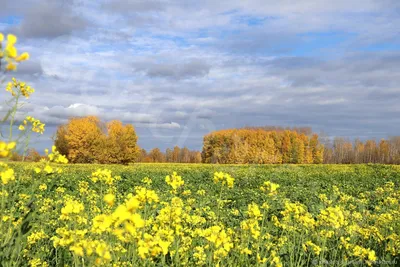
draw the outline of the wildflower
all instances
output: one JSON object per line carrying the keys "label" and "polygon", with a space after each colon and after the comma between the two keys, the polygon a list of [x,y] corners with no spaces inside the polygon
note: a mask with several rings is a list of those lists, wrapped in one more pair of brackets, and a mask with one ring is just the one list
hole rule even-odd
{"label": "wildflower", "polygon": [[[12,78],[12,82],[9,82],[6,87],[6,91],[11,92],[12,96],[21,95],[28,99],[32,93],[36,92],[35,91],[32,87],[26,84],[25,82],[16,80],[15,78]],[[9,70],[15,70],[17,66],[12,63],[9,63],[8,66]],[[28,120],[33,123],[35,119],[31,117],[26,117],[31,119]],[[25,119],[24,124],[28,123]]]}
{"label": "wildflower", "polygon": [[147,177],[146,177],[142,179],[142,182],[147,185],[149,186],[153,183],[152,182],[151,178]]}
{"label": "wildflower", "polygon": [[99,181],[108,185],[112,185],[113,184],[115,179],[112,177],[111,172],[110,170],[104,169],[98,169],[97,171],[92,173],[91,180],[95,183]]}
{"label": "wildflower", "polygon": [[113,206],[115,201],[115,195],[114,195],[110,193],[108,195],[107,193],[104,197],[104,201],[110,206]]}
{"label": "wildflower", "polygon": [[320,221],[321,224],[325,224],[331,226],[335,228],[338,228],[346,224],[347,224],[344,214],[341,207],[340,206],[337,206],[333,207],[329,207],[325,209],[323,209],[318,217]]}
{"label": "wildflower", "polygon": [[261,258],[261,257],[257,252],[257,262],[260,264],[265,264],[265,263],[267,260],[267,258],[263,257],[265,258]]}
{"label": "wildflower", "polygon": [[82,211],[84,210],[84,205],[81,203],[75,200],[67,200],[64,206],[61,210],[61,214],[64,215],[74,214],[78,214]]}
{"label": "wildflower", "polygon": [[0,158],[2,158],[6,157],[10,155],[12,150],[16,147],[16,143],[14,142],[6,143],[2,141],[0,141]]}
{"label": "wildflower", "polygon": [[259,220],[262,218],[262,215],[260,210],[258,206],[258,205],[253,202],[254,203],[249,204],[248,207],[248,212],[247,212],[250,218],[253,218]]}
{"label": "wildflower", "polygon": [[198,194],[200,196],[204,196],[206,192],[206,191],[202,189],[200,190],[199,190],[195,193]]}
{"label": "wildflower", "polygon": [[270,257],[270,261],[272,266],[281,267],[282,267],[282,263],[279,256],[276,251],[273,250],[271,253]]}
{"label": "wildflower", "polygon": [[54,173],[54,169],[49,165],[46,165],[44,169],[42,170],[48,174]]}
{"label": "wildflower", "polygon": [[269,181],[265,181],[267,182],[264,182],[263,186],[260,187],[260,190],[267,193],[270,196],[274,196],[278,194],[277,189],[281,186],[278,184],[276,184]]}
{"label": "wildflower", "polygon": [[17,62],[24,61],[28,60],[30,56],[29,55],[27,52],[25,52],[23,53],[16,58],[16,60]]}
{"label": "wildflower", "polygon": [[214,173],[214,177],[213,179],[215,184],[221,182],[222,185],[226,185],[229,188],[233,188],[234,182],[234,178],[229,175],[229,174],[221,172],[216,172]]}
{"label": "wildflower", "polygon": [[252,251],[250,249],[246,248],[245,248],[241,250],[241,254],[250,255],[252,254]]}
{"label": "wildflower", "polygon": [[173,192],[176,193],[176,190],[182,186],[184,185],[184,181],[181,176],[178,176],[176,172],[172,172],[174,173],[171,175],[166,176],[165,180],[167,184],[171,186],[173,188]]}
{"label": "wildflower", "polygon": [[45,184],[43,184],[39,186],[39,190],[43,191],[47,190],[47,185]]}
{"label": "wildflower", "polygon": [[39,231],[35,231],[30,234],[27,238],[28,245],[32,245],[38,242],[39,240],[44,239],[48,237],[44,232],[45,231],[41,230]]}
{"label": "wildflower", "polygon": [[302,244],[302,246],[304,251],[306,252],[311,248],[314,253],[314,254],[318,256],[320,253],[322,249],[317,245],[310,241],[308,241]]}
{"label": "wildflower", "polygon": [[203,247],[197,246],[196,246],[194,250],[196,251],[193,254],[194,259],[195,257],[196,263],[199,267],[200,266],[204,265],[206,262],[207,255],[206,254]]}
{"label": "wildflower", "polygon": [[0,172],[1,180],[3,185],[5,185],[9,183],[10,181],[14,181],[15,180],[14,171],[13,169],[9,168],[4,171]]}

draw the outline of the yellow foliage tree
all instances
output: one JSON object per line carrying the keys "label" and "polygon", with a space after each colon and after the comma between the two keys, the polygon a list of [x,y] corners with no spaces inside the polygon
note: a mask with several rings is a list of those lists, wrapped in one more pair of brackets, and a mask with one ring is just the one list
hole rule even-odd
{"label": "yellow foliage tree", "polygon": [[87,117],[73,118],[65,125],[61,125],[58,129],[55,138],[55,144],[62,152],[66,154],[71,163],[102,163],[127,164],[136,161],[139,156],[140,151],[137,142],[137,136],[132,125],[124,125],[119,120],[112,121],[107,124],[102,123],[96,116],[89,116]]}
{"label": "yellow foliage tree", "polygon": [[100,121],[97,117],[91,116],[80,118],[71,118],[66,127],[66,133],[65,138],[68,145],[68,151],[67,156],[71,163],[94,163],[96,160],[96,153],[100,150],[98,149],[102,142],[102,138],[103,134],[100,125]]}

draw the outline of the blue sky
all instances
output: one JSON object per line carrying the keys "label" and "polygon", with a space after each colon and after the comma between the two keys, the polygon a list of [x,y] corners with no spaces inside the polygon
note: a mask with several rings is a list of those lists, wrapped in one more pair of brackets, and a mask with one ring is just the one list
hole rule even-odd
{"label": "blue sky", "polygon": [[106,121],[117,119],[134,124],[139,136],[139,144],[146,149],[157,147],[187,146],[192,149],[201,149],[203,135],[214,130],[234,127],[271,125],[282,126],[311,126],[317,133],[323,131],[331,136],[371,138],[383,138],[400,133],[400,17],[400,0],[338,0],[276,1],[264,0],[198,1],[140,0],[92,1],[81,0],[53,1],[18,0],[2,2],[0,14],[0,32],[13,33],[19,37],[18,48],[31,53],[32,59],[21,66],[15,76],[32,84],[37,91],[17,116],[21,118],[28,113],[38,117],[48,125],[46,133],[35,141],[34,146],[40,149],[51,146],[51,138],[58,124],[64,123],[72,116],[96,115]]}

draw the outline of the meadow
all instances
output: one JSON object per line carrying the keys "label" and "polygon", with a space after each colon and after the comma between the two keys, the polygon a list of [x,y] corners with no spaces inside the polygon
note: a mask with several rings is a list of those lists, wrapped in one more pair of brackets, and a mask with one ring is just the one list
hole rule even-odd
{"label": "meadow", "polygon": [[[10,160],[17,150],[22,151],[21,161],[26,160],[31,138],[45,132],[45,123],[29,115],[24,118],[17,112],[26,102],[35,90],[25,82],[12,78],[5,87],[11,98],[5,102],[9,108],[1,122],[8,125],[9,137],[2,131],[0,145],[0,267],[17,266],[45,267],[50,266],[288,266],[398,266],[400,262],[400,166],[369,164],[357,165],[271,165],[165,164],[97,165],[66,164],[82,162],[125,163],[136,162],[138,147],[133,126],[114,121],[109,125],[107,134],[100,131],[97,118],[73,119],[72,127],[58,128],[65,133],[58,141],[60,151],[54,146],[39,163],[17,163]],[[318,145],[317,135],[312,138],[294,133],[282,139],[283,150],[292,153],[272,156],[264,151],[246,156],[247,162],[268,163],[321,163],[323,147]],[[29,53],[18,54],[16,47],[17,37],[9,33],[6,38],[0,33],[0,64],[6,74],[15,71],[20,63],[29,59]],[[228,156],[242,163],[243,151],[255,152],[245,146]],[[256,134],[254,140],[262,142],[271,152],[273,138],[263,140],[265,136]],[[293,149],[287,149],[292,139],[297,140]],[[207,153],[205,158],[214,159],[215,153]],[[91,142],[101,146],[95,148],[87,145]],[[98,142],[92,142],[94,136],[99,137]],[[219,143],[211,138],[209,144]],[[259,147],[259,142],[254,142],[253,147]],[[90,134],[89,127],[95,135]]]}
{"label": "meadow", "polygon": [[96,265],[113,266],[307,266],[318,265],[343,266],[395,266],[399,262],[400,244],[400,166],[367,164],[361,165],[229,165],[183,164],[85,165],[57,164],[65,159],[54,150],[46,163],[9,163],[9,168],[15,170],[14,179],[3,185],[2,193],[1,250],[0,255],[3,266],[92,266]]}

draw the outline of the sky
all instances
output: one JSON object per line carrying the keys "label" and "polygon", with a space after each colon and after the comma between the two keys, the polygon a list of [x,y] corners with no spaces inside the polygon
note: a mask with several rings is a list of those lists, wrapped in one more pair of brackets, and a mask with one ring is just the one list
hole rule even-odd
{"label": "sky", "polygon": [[[400,0],[312,0],[298,1],[246,0],[215,1],[171,0],[123,0],[107,1],[69,0],[0,0],[0,32],[18,35],[17,49],[31,53],[31,60],[20,65],[14,76],[32,85],[36,91],[16,116],[21,119],[28,114],[40,118],[47,126],[45,134],[33,141],[32,145],[40,150],[52,145],[51,137],[59,125],[67,122],[69,117],[95,115],[106,121],[116,119],[135,125],[141,148],[150,149],[156,147],[163,149],[176,145],[201,150],[204,135],[214,130],[252,126],[308,126],[318,133],[322,131],[330,136],[370,138],[383,138],[400,134]],[[8,96],[4,90],[1,96],[3,100]],[[2,103],[0,111],[4,113],[6,107]]]}

